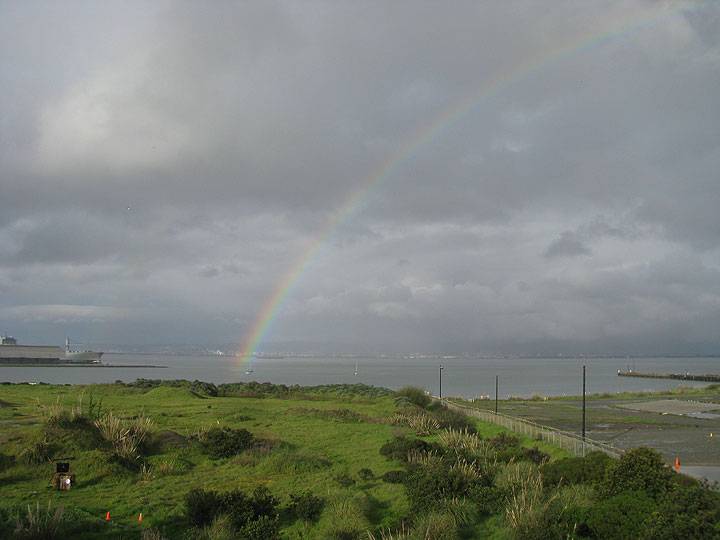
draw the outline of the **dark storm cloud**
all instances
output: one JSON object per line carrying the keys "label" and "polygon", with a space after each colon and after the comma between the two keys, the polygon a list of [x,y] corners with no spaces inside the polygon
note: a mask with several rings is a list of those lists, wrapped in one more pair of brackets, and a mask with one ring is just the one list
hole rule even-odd
{"label": "dark storm cloud", "polygon": [[[443,8],[418,2],[336,3],[252,2],[232,3],[0,3],[0,243],[0,330],[31,335],[59,333],[64,324],[91,340],[186,341],[188,334],[237,342],[294,263],[325,233],[328,220],[390,160],[394,165],[331,231],[282,306],[269,339],[372,344],[369,348],[483,350],[581,349],[641,351],[674,343],[720,347],[712,322],[720,320],[720,182],[716,181],[720,164],[720,8],[712,2],[557,2],[454,3]],[[435,122],[460,103],[472,103],[449,123]],[[425,132],[424,142],[407,153],[405,143]],[[516,75],[496,85],[508,71]]]}

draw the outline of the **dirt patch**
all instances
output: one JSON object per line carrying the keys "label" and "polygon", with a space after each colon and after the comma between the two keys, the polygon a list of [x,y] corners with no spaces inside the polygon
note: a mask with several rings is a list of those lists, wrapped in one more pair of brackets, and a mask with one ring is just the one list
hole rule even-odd
{"label": "dirt patch", "polygon": [[720,410],[719,404],[696,401],[668,399],[669,400],[658,400],[619,404],[615,406],[622,408],[638,411],[662,414],[686,415]]}

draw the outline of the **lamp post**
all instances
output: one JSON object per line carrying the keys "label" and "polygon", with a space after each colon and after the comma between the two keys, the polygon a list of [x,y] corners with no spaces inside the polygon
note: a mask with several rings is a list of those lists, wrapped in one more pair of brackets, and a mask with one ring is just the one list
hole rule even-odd
{"label": "lamp post", "polygon": [[582,439],[585,443],[586,433],[586,367],[587,366],[583,365],[582,374]]}
{"label": "lamp post", "polygon": [[439,396],[441,400],[442,398],[442,377],[443,367],[444,366],[440,365],[439,370]]}
{"label": "lamp post", "polygon": [[499,377],[500,376],[496,375],[495,382],[495,412],[496,416],[498,412],[498,389]]}

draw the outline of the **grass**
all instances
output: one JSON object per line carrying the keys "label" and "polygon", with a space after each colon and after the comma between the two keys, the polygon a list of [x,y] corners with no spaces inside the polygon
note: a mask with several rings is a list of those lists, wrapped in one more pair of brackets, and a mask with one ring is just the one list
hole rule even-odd
{"label": "grass", "polygon": [[[284,518],[280,525],[283,538],[321,537],[344,528],[378,531],[397,527],[410,510],[403,485],[382,482],[382,474],[399,467],[379,454],[379,448],[397,434],[412,435],[416,429],[390,421],[399,409],[390,393],[324,386],[317,391],[295,389],[277,397],[241,388],[231,397],[209,397],[183,386],[92,385],[87,387],[18,384],[0,386],[0,454],[19,456],[42,440],[47,442],[51,457],[71,457],[72,471],[76,476],[76,485],[68,492],[55,492],[48,482],[55,468],[42,452],[33,453],[33,465],[20,460],[0,472],[3,494],[0,508],[66,508],[95,521],[95,527],[78,534],[77,538],[102,538],[111,533],[126,538],[140,538],[142,531],[159,530],[167,538],[180,538],[187,528],[182,518],[185,494],[193,487],[223,491],[239,488],[249,492],[264,485],[286,506],[291,495],[309,490],[329,502],[318,524]],[[194,441],[209,429],[217,426],[249,430],[261,442],[251,450],[227,459],[210,459]],[[538,446],[554,458],[567,455],[555,447],[520,437],[524,447]],[[505,431],[498,426],[477,422],[478,433],[486,439]],[[81,394],[85,403],[94,403],[94,421],[85,421],[77,399]],[[132,468],[121,460],[107,458],[115,454],[138,465]],[[357,473],[366,468],[375,473],[372,478]],[[337,481],[349,476],[354,483]],[[104,521],[107,512],[111,512],[111,522]],[[437,432],[426,440],[439,440]],[[49,416],[64,420],[48,422]],[[485,530],[495,529],[491,522]]]}

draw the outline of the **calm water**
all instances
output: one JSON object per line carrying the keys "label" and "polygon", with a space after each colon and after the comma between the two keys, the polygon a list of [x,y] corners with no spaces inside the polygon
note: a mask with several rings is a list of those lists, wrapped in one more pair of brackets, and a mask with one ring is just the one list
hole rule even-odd
{"label": "calm water", "polygon": [[[134,368],[0,367],[0,381],[21,382],[71,383],[79,384],[134,380],[138,378],[202,380],[217,383],[252,381],[307,385],[342,383],[358,383],[395,388],[407,385],[421,386],[437,394],[439,387],[439,365],[443,364],[443,394],[470,397],[481,395],[494,395],[495,375],[500,377],[500,396],[563,395],[577,395],[581,393],[581,372],[583,363],[587,366],[587,392],[593,393],[668,389],[683,385],[703,386],[703,383],[618,377],[617,370],[633,366],[636,371],[708,373],[720,373],[720,358],[646,358],[638,359],[610,358],[538,358],[526,359],[504,358],[410,359],[377,357],[353,358],[277,358],[255,359],[251,375],[232,357],[105,354],[102,362],[109,364],[146,364],[165,365],[167,369]],[[353,375],[357,359],[360,374]]]}

